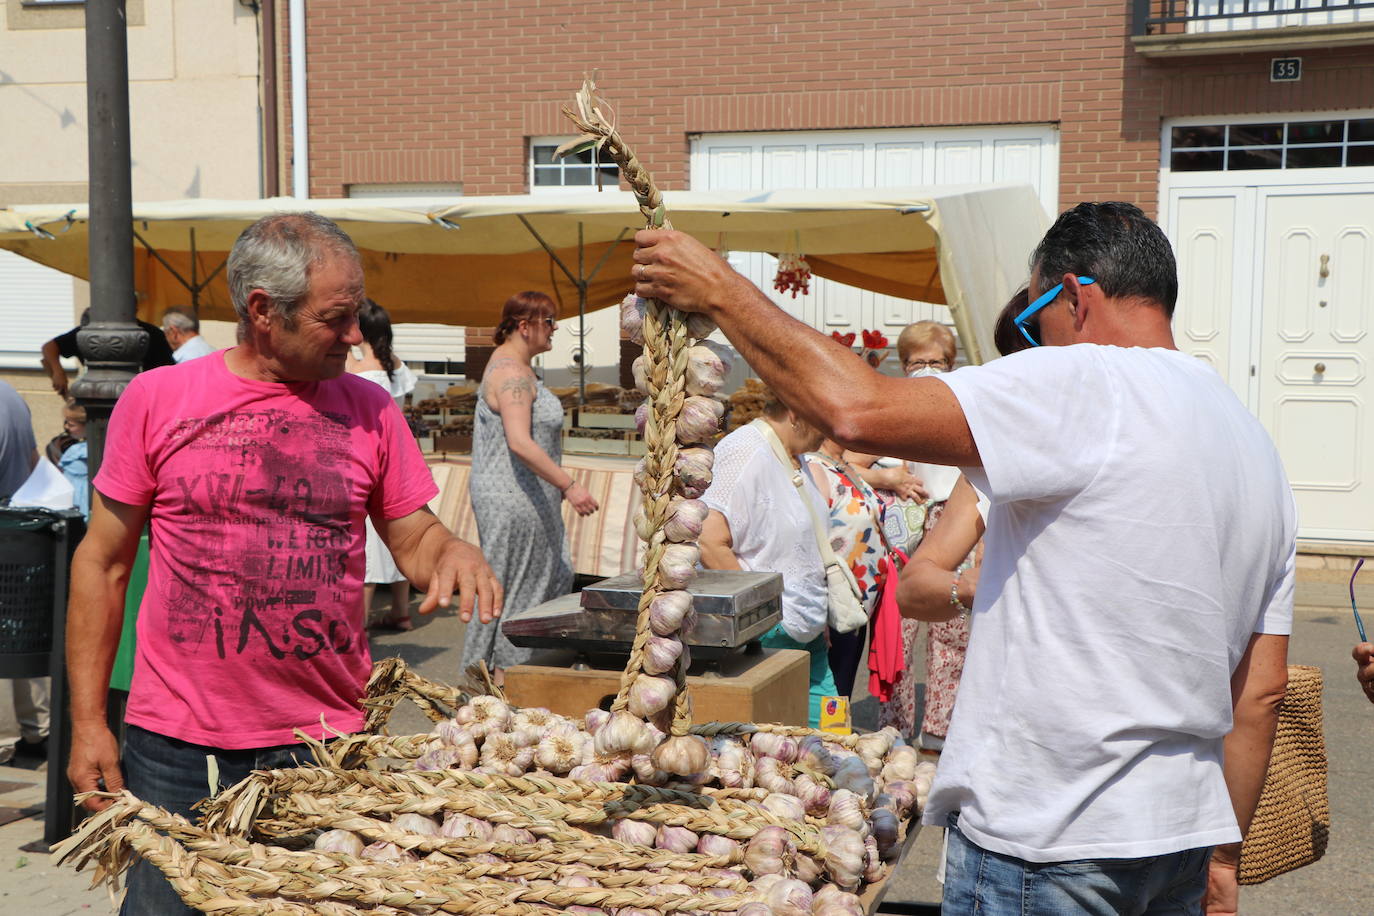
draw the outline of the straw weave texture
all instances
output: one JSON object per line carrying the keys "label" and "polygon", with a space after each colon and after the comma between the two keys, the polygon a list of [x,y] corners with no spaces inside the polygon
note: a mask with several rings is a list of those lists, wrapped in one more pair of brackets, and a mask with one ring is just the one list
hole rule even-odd
{"label": "straw weave texture", "polygon": [[1319,667],[1289,666],[1288,690],[1279,710],[1279,721],[1264,788],[1242,850],[1238,874],[1239,884],[1253,885],[1319,860],[1326,850],[1330,821],[1327,787],[1327,761],[1322,729],[1322,675]]}

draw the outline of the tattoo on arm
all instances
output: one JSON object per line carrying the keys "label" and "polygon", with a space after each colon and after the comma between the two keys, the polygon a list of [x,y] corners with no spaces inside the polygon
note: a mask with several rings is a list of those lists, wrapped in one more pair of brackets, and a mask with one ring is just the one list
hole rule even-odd
{"label": "tattoo on arm", "polygon": [[517,403],[532,402],[536,393],[535,384],[531,378],[523,376],[516,376],[504,380],[499,387],[497,393],[498,401],[504,399]]}

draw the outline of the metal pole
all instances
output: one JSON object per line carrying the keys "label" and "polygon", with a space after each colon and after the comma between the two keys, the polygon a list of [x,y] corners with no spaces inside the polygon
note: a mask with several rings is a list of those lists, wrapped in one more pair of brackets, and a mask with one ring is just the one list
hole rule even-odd
{"label": "metal pole", "polygon": [[586,334],[585,315],[587,299],[587,281],[585,275],[585,256],[583,224],[578,222],[578,275],[577,279],[578,299],[578,315],[579,319],[578,330],[577,358],[579,381],[579,408],[585,406],[586,371],[587,354],[586,349]]}
{"label": "metal pole", "polygon": [[130,134],[126,21],[124,0],[91,0],[86,5],[86,29],[89,184],[90,194],[89,249],[91,305],[89,322],[78,334],[78,346],[88,369],[73,387],[73,394],[87,409],[88,460],[90,476],[94,480],[102,459],[107,421],[116,399],[139,368],[149,343],[146,333],[135,323]]}
{"label": "metal pole", "polygon": [[[89,186],[90,202],[89,237],[90,319],[77,334],[78,349],[86,363],[86,371],[72,387],[72,395],[86,408],[89,478],[94,479],[101,463],[108,420],[116,400],[138,368],[149,343],[147,333],[136,324],[133,272],[132,201],[126,20],[124,0],[90,0],[85,4]],[[66,698],[64,642],[60,628],[55,635],[52,662],[52,724],[49,737],[49,762],[44,841],[51,843],[71,832],[74,814],[65,775],[70,749],[70,715]],[[65,623],[65,607],[55,613],[55,628]],[[64,591],[67,555],[60,569]]]}

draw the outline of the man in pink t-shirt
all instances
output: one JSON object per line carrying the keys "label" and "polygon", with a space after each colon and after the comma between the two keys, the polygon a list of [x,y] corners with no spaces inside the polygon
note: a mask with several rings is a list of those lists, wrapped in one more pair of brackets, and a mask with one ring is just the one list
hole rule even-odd
{"label": "man in pink t-shirt", "polygon": [[[78,792],[127,787],[142,799],[184,814],[208,792],[206,756],[216,756],[221,784],[229,785],[255,768],[288,765],[293,753],[306,760],[295,730],[320,738],[357,730],[371,663],[363,613],[364,519],[370,517],[404,574],[427,592],[420,613],[449,605],[456,590],[461,618],[489,620],[500,612],[501,587],[475,547],[452,536],[426,507],[437,488],[399,410],[384,389],[344,371],[349,347],[362,341],[356,314],[364,298],[362,269],[351,239],[331,221],[310,212],[268,216],[244,230],[229,257],[227,277],[239,321],[239,347],[139,375],[129,384],[112,414],[87,535],[73,558],[68,632],[73,728],[69,777]],[[117,746],[104,718],[106,689],[121,630],[127,573],[146,522],[151,532],[149,580],[140,610],[122,773]],[[130,877],[124,913],[188,912],[156,869],[140,865]],[[97,810],[109,802],[89,798],[86,806]]]}

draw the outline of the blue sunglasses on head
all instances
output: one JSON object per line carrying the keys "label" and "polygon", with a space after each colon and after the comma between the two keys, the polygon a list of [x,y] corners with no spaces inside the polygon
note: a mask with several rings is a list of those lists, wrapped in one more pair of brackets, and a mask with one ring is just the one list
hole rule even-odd
{"label": "blue sunglasses on head", "polygon": [[[1054,301],[1063,290],[1063,282],[1052,287],[1034,301],[1024,310],[1014,318],[1014,325],[1032,346],[1040,346],[1041,344],[1026,327],[1027,323],[1041,310]],[[1094,278],[1078,275],[1077,280],[1080,285],[1089,285],[1095,282]]]}

